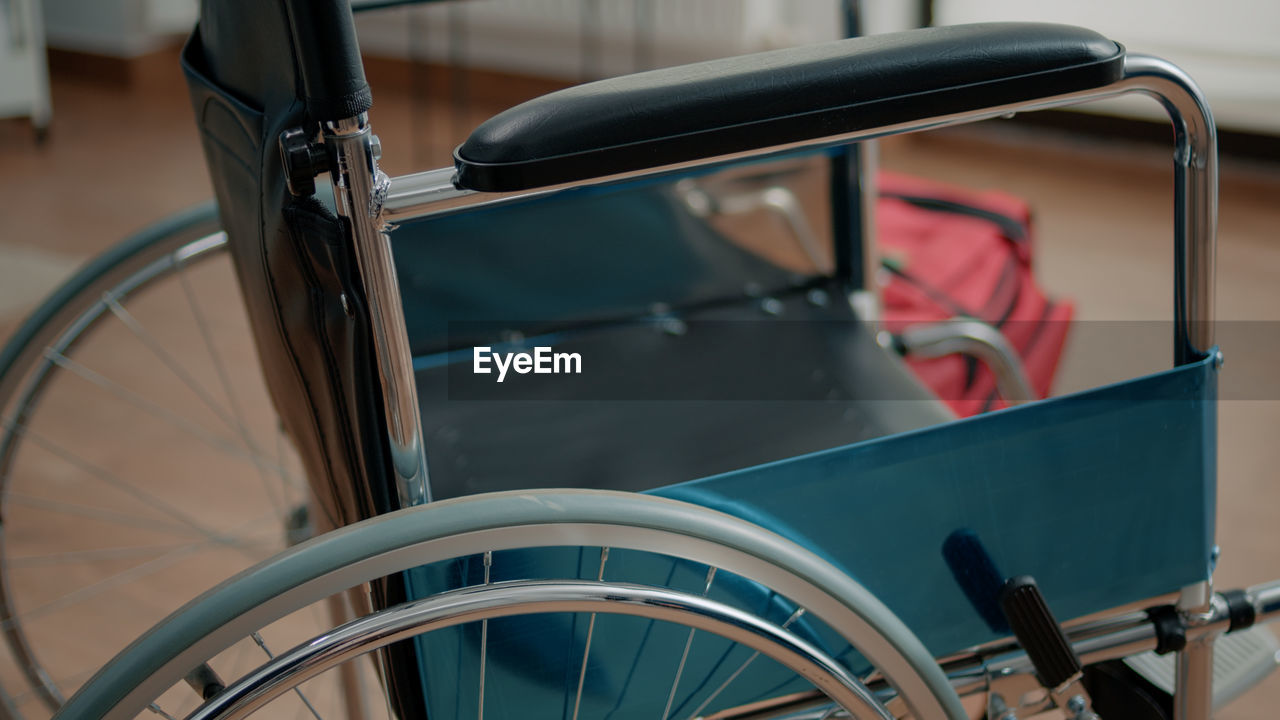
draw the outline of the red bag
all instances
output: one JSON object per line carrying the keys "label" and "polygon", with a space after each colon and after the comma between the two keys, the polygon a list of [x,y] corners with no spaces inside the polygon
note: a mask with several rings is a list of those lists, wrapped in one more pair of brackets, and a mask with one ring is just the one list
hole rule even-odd
{"label": "red bag", "polygon": [[[890,278],[883,291],[885,329],[897,333],[916,323],[933,323],[964,316],[980,319],[1000,330],[1021,356],[1032,388],[1039,398],[1048,395],[1075,308],[1070,301],[1052,301],[1034,281],[1030,210],[1024,200],[999,192],[978,192],[891,173],[879,174],[880,199],[877,206],[878,247]],[[906,358],[915,374],[962,417],[1005,406],[995,391],[995,378],[983,364],[968,356],[952,355],[939,358]]]}

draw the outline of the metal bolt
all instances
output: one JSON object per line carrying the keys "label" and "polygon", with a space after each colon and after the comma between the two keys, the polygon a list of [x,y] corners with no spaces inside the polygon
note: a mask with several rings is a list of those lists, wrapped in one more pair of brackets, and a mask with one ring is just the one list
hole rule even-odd
{"label": "metal bolt", "polygon": [[884,349],[889,350],[895,349],[895,342],[894,335],[890,332],[886,330],[881,330],[876,333],[876,341],[879,346]]}
{"label": "metal bolt", "polygon": [[1010,708],[999,693],[991,692],[988,698],[988,716],[997,720],[1017,720],[1017,716],[1014,708]]}
{"label": "metal bolt", "polygon": [[381,158],[382,150],[381,142],[377,135],[370,135],[369,144],[369,149],[370,153],[375,160]]}
{"label": "metal bolt", "polygon": [[1074,695],[1067,701],[1067,709],[1074,715],[1078,716],[1087,710],[1087,704],[1082,695]]}
{"label": "metal bolt", "polygon": [[675,336],[682,336],[686,334],[687,330],[687,326],[685,322],[678,318],[669,316],[660,319],[659,324],[660,329],[668,335]]}
{"label": "metal bolt", "polygon": [[1223,354],[1221,350],[1217,350],[1214,355],[1213,360],[1213,365],[1215,369],[1219,369],[1223,366],[1225,361]]}
{"label": "metal bolt", "polygon": [[809,291],[806,296],[807,301],[812,305],[818,307],[826,307],[829,301],[829,296],[826,291],[818,288],[816,288]]}
{"label": "metal bolt", "polygon": [[761,301],[760,307],[762,311],[770,315],[776,316],[782,314],[784,307],[782,302],[775,298],[766,298]]}
{"label": "metal bolt", "polygon": [[285,537],[287,546],[291,547],[313,537],[315,533],[314,525],[311,520],[308,505],[303,504],[295,507],[289,512],[285,519]]}

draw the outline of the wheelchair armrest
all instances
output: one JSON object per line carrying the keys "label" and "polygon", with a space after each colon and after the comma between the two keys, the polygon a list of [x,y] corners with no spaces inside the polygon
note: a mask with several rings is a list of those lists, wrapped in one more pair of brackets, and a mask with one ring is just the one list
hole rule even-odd
{"label": "wheelchair armrest", "polygon": [[763,148],[1101,87],[1121,79],[1124,47],[1091,31],[1069,26],[1033,23],[989,23],[914,30],[711,61],[603,80],[555,92],[511,108],[480,125],[455,152],[459,186],[480,191],[522,190]]}

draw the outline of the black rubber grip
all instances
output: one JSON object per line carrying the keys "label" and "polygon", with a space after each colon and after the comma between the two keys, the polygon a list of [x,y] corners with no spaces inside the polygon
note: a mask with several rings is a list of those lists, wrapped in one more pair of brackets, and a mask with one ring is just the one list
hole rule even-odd
{"label": "black rubber grip", "polygon": [[1035,668],[1041,683],[1048,688],[1057,688],[1082,670],[1079,660],[1049,608],[1034,579],[1029,576],[1017,576],[1006,581],[1001,597],[1001,606],[1017,639],[1027,653]]}
{"label": "black rubber grip", "polygon": [[1173,605],[1165,605],[1152,608],[1146,612],[1155,629],[1157,644],[1154,652],[1158,655],[1162,655],[1183,650],[1186,646],[1186,626],[1180,612]]}
{"label": "black rubber grip", "polygon": [[1256,622],[1256,608],[1245,590],[1232,590],[1219,593],[1228,604],[1229,627],[1227,632],[1232,632],[1249,628]]}
{"label": "black rubber grip", "polygon": [[308,114],[312,120],[322,122],[350,118],[368,110],[372,104],[371,91],[366,81],[349,0],[288,0],[287,6],[294,48],[303,84]]}
{"label": "black rubber grip", "polygon": [[845,133],[1102,87],[1122,78],[1124,48],[1094,32],[1070,26],[1035,23],[987,23],[913,30],[793,48],[652,71],[595,82],[552,93],[511,108],[480,125],[455,152],[459,186],[482,191],[521,190],[823,138]]}

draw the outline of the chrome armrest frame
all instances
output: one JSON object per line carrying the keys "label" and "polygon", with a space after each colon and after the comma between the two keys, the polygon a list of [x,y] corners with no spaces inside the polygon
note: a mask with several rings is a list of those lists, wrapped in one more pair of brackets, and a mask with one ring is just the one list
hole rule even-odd
{"label": "chrome armrest frame", "polygon": [[[981,320],[959,318],[931,323],[922,323],[909,326],[897,336],[897,341],[908,356],[912,355],[924,358],[936,358],[954,354],[962,354],[979,360],[988,368],[995,380],[997,395],[1010,406],[1035,401],[1036,395],[1017,350],[997,328]],[[895,343],[887,331],[880,331],[877,339],[883,347],[892,348]]]}
{"label": "chrome armrest frame", "polygon": [[1064,107],[1131,93],[1144,93],[1157,99],[1167,111],[1174,125],[1175,239],[1175,265],[1179,278],[1175,294],[1176,347],[1174,364],[1183,364],[1205,356],[1213,344],[1213,285],[1216,242],[1218,172],[1216,131],[1210,109],[1199,87],[1179,67],[1159,58],[1137,54],[1127,55],[1123,79],[1102,88],[966,112],[920,119],[895,125],[852,132],[819,139],[562,184],[537,190],[502,193],[483,193],[454,186],[455,170],[446,168],[391,178],[377,218],[385,229],[395,223],[472,208],[496,205],[546,195],[570,188],[607,185],[645,177],[666,175],[747,158],[757,158],[978,121],[1021,112]]}

